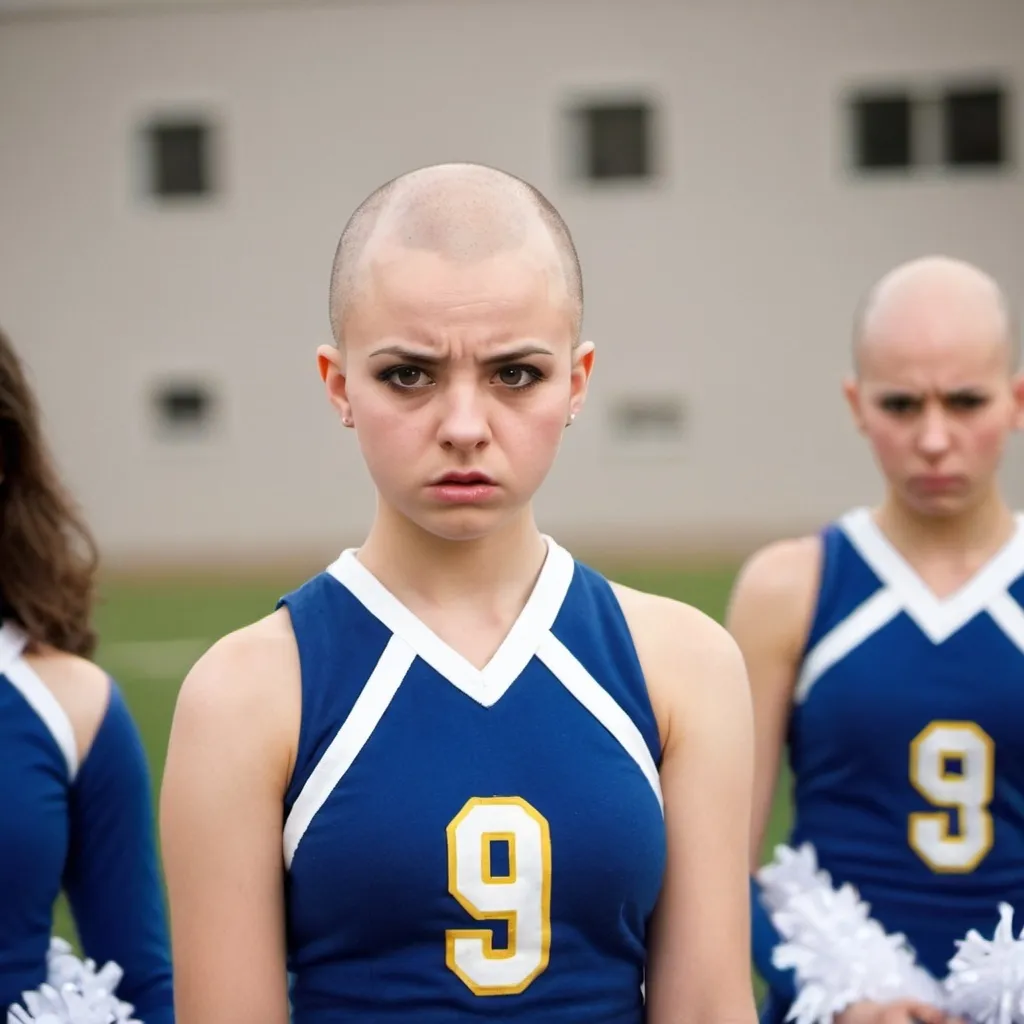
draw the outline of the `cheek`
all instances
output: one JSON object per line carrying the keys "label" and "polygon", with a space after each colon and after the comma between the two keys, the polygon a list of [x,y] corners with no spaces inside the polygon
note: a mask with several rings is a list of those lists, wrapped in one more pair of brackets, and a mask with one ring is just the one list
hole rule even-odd
{"label": "cheek", "polygon": [[993,416],[977,422],[967,433],[967,444],[970,455],[981,462],[990,463],[997,461],[1001,456],[1009,434],[1009,425],[1004,417]]}
{"label": "cheek", "polygon": [[518,465],[533,465],[542,462],[545,470],[557,451],[565,429],[566,415],[566,402],[545,402],[518,409],[513,406],[502,412],[500,433],[501,445],[506,458],[512,463]]}
{"label": "cheek", "polygon": [[896,472],[913,457],[913,446],[910,431],[900,429],[898,425],[883,421],[867,421],[866,426],[866,434],[878,461],[886,472]]}
{"label": "cheek", "polygon": [[350,396],[359,445],[372,475],[377,476],[380,472],[387,476],[399,475],[402,461],[394,458],[394,452],[412,453],[422,447],[424,432],[421,419],[409,410],[397,408],[390,395],[377,391],[360,389]]}

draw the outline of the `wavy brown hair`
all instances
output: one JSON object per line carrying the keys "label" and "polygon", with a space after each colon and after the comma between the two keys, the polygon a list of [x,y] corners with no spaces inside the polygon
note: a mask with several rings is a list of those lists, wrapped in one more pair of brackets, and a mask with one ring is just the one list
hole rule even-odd
{"label": "wavy brown hair", "polygon": [[33,645],[43,644],[88,658],[97,643],[91,620],[97,564],[97,548],[77,506],[61,482],[42,432],[39,408],[20,361],[7,336],[0,330],[0,543],[0,617],[19,623]]}

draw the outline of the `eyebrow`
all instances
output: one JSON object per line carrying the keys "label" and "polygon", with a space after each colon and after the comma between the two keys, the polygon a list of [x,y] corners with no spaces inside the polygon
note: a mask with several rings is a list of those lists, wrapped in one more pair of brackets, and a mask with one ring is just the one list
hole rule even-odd
{"label": "eyebrow", "polygon": [[[891,387],[880,391],[876,396],[876,400],[883,400],[891,398],[905,398],[915,400],[922,400],[931,392],[907,388]],[[938,396],[942,399],[964,396],[983,396],[988,394],[990,389],[980,385],[966,385],[961,387],[938,392]]]}
{"label": "eyebrow", "polygon": [[[383,347],[372,352],[370,358],[385,355],[389,355],[413,362],[431,365],[438,365],[444,360],[433,354],[404,347],[400,345],[392,345]],[[555,355],[551,350],[539,345],[531,344],[491,355],[480,361],[486,365],[515,362],[534,355]]]}

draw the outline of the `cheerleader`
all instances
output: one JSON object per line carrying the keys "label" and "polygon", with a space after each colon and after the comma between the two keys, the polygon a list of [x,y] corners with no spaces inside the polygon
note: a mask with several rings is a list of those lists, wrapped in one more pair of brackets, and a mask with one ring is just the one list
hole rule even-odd
{"label": "cheerleader", "polygon": [[[0,332],[0,749],[0,1005],[9,1008],[8,1022],[104,1024],[133,1018],[148,1024],[173,1024],[172,981],[162,893],[156,856],[149,773],[138,733],[117,685],[89,660],[96,642],[89,623],[94,597],[95,549],[85,524],[58,478],[42,434],[36,401],[9,340]],[[87,960],[79,962],[66,943],[52,939],[53,907],[61,891],[67,896]]]}
{"label": "cheerleader", "polygon": [[940,1024],[950,1012],[979,1021],[1024,1022],[1024,945],[1013,943],[1012,913],[1024,913],[1024,540],[1024,521],[1008,504],[998,480],[1003,451],[1024,418],[1024,382],[1017,371],[1017,343],[1006,299],[992,278],[962,261],[926,257],[893,270],[869,293],[855,331],[855,371],[846,384],[846,398],[882,472],[886,492],[877,507],[852,509],[816,535],[776,543],[757,554],[740,575],[728,622],[744,653],[753,687],[758,765],[752,847],[755,868],[784,748],[794,775],[795,822],[790,842],[802,850],[759,872],[762,890],[755,893],[755,956],[771,989],[765,1016],[842,1024]]}
{"label": "cheerleader", "polygon": [[755,1016],[747,954],[747,840],[751,761],[749,694],[741,657],[724,629],[691,607],[610,583],[537,528],[531,504],[567,428],[583,407],[595,348],[579,337],[583,298],[577,260],[565,223],[535,188],[491,168],[447,164],[410,173],[372,194],[352,217],[339,245],[330,302],[336,342],[318,353],[327,395],[345,427],[355,430],[378,493],[378,510],[365,541],[285,598],[277,612],[221,641],[193,668],[179,696],[165,773],[162,814],[180,1024],[464,1024],[495,1020],[533,1024],[753,1024]]}

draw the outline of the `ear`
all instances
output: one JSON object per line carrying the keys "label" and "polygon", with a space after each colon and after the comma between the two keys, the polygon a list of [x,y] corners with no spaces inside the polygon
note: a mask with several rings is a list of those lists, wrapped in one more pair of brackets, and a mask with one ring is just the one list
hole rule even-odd
{"label": "ear", "polygon": [[855,425],[859,432],[865,433],[865,424],[863,412],[863,401],[858,381],[851,376],[844,379],[843,386],[843,393],[851,412]]}
{"label": "ear", "polygon": [[570,396],[568,422],[571,422],[582,409],[586,399],[589,381],[593,367],[595,355],[595,344],[590,341],[585,341],[576,346],[573,351],[573,361],[571,375]]}
{"label": "ear", "polygon": [[1015,430],[1024,430],[1024,373],[1017,373],[1012,379],[1011,383],[1013,396],[1015,403],[1015,411],[1013,423]]}
{"label": "ear", "polygon": [[322,345],[317,349],[317,359],[320,375],[325,385],[329,401],[338,413],[344,425],[350,427],[354,425],[351,407],[347,395],[347,381],[341,352],[336,346]]}

